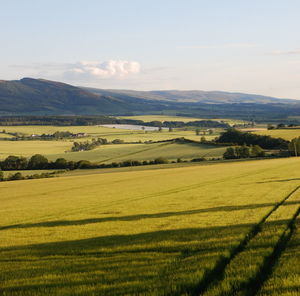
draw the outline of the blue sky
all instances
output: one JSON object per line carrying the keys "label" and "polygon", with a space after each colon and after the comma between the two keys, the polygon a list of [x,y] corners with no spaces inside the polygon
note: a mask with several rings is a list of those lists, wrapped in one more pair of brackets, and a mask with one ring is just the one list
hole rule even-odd
{"label": "blue sky", "polygon": [[237,91],[300,99],[300,20],[299,16],[300,1],[296,0],[205,0],[159,0],[59,0],[12,0],[8,1],[0,0],[0,79],[19,79],[25,76],[57,80],[78,85],[91,86],[101,88],[118,88],[143,90],[158,89],[191,89]]}

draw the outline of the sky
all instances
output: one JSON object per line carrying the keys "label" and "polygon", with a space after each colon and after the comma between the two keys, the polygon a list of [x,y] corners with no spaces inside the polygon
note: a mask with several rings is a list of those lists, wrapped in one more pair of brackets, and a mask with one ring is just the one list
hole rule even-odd
{"label": "sky", "polygon": [[13,80],[29,77],[61,81],[75,85],[116,89],[157,90],[175,89],[186,90],[216,90],[252,93],[284,98],[300,99],[300,0],[108,0],[0,0],[0,80]]}

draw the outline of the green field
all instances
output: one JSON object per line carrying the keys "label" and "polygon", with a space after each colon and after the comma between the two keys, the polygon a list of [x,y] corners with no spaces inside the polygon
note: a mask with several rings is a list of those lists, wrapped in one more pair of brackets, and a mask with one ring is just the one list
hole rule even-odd
{"label": "green field", "polygon": [[164,143],[141,144],[118,144],[104,145],[90,151],[74,152],[59,154],[50,154],[46,156],[51,160],[54,160],[58,158],[63,157],[68,160],[87,160],[95,162],[101,162],[106,163],[117,162],[127,160],[153,160],[158,157],[163,157],[171,160],[177,160],[177,158],[188,159],[203,157],[211,158],[214,157],[222,157],[222,156],[226,149],[225,147],[220,147],[204,144],[181,144],[169,142],[162,142]]}
{"label": "green field", "polygon": [[[173,132],[169,132],[165,130],[161,132],[155,131],[151,132],[149,131],[145,132],[140,130],[128,130],[113,128],[98,126],[5,126],[0,126],[0,130],[6,129],[6,132],[23,134],[28,136],[34,134],[52,134],[58,131],[68,131],[74,133],[87,133],[89,137],[95,138],[99,137],[106,138],[110,141],[116,139],[116,138],[121,139],[127,142],[146,141],[151,140],[155,141],[164,140],[180,137],[184,137],[195,140],[200,140],[200,136],[196,135],[194,130],[179,130],[175,128]],[[218,136],[220,129],[214,129],[215,133],[211,135],[204,136],[208,139],[212,139]],[[86,138],[79,138],[75,141],[82,141],[86,140]],[[0,135],[6,135],[5,133]]]}
{"label": "green field", "polygon": [[52,126],[35,125],[31,126],[0,126],[0,131],[4,130],[9,133],[20,133],[25,135],[40,134],[52,134],[56,132],[57,131],[68,131],[74,133],[86,133],[92,136],[117,134],[124,131],[122,130],[109,128],[105,127],[97,126]]}
{"label": "green field", "polygon": [[7,295],[212,295],[291,295],[299,295],[299,239],[297,213],[300,203],[299,158],[235,162],[185,167],[122,172],[114,172],[102,174],[92,173],[79,176],[62,176],[58,178],[7,182],[0,183],[0,229],[1,233],[0,248],[0,295]]}
{"label": "green field", "polygon": [[300,137],[300,129],[273,129],[275,130],[270,130],[260,131],[254,132],[260,135],[267,135],[276,138],[282,138],[288,140],[292,140],[293,138]]}
{"label": "green field", "polygon": [[187,117],[179,116],[161,115],[138,115],[134,116],[123,116],[119,118],[141,120],[145,122],[158,121],[164,122],[165,121],[176,121],[189,122],[193,121],[206,120],[223,121],[227,123],[232,125],[235,124],[240,124],[244,123],[244,121],[235,119],[222,119],[218,118],[210,119],[205,118]]}
{"label": "green field", "polygon": [[[188,159],[202,156],[213,157],[221,157],[224,152],[224,148],[214,147],[207,145],[201,145],[199,146],[191,144],[184,145],[174,144],[165,149],[163,144],[136,144],[106,145],[90,151],[78,152],[70,153],[74,141],[81,142],[99,137],[105,138],[109,141],[120,139],[127,143],[136,143],[148,141],[161,141],[184,137],[196,141],[200,141],[201,136],[195,134],[194,130],[175,130],[171,132],[166,131],[160,132],[156,131],[150,132],[138,131],[92,126],[70,126],[66,127],[50,126],[10,126],[5,128],[6,132],[20,133],[25,135],[40,134],[51,134],[57,131],[69,131],[75,133],[84,132],[88,134],[88,138],[83,138],[60,140],[56,140],[40,141],[42,140],[10,141],[6,140],[0,141],[0,160],[5,158],[10,155],[29,157],[37,153],[42,154],[52,160],[62,157],[68,160],[88,160],[98,162],[116,161],[132,159],[133,160],[152,160],[160,156],[165,157],[171,160],[175,160],[178,158],[184,158]],[[206,140],[211,140],[218,136],[220,130],[215,130],[214,134],[205,136]]]}
{"label": "green field", "polygon": [[38,141],[32,140],[34,141],[0,141],[0,159],[3,159],[10,155],[14,155],[28,157],[38,153],[44,155],[64,153],[66,151],[70,150],[72,146],[72,143],[68,141]]}

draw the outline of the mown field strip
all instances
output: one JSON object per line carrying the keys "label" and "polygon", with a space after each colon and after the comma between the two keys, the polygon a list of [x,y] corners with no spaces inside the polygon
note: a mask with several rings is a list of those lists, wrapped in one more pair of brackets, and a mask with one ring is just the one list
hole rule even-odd
{"label": "mown field strip", "polygon": [[300,198],[295,193],[299,190],[300,186],[298,186],[280,202],[276,204],[272,210],[257,224],[250,231],[237,247],[232,250],[229,257],[221,258],[216,264],[215,268],[207,273],[206,277],[201,281],[195,290],[190,292],[190,295],[207,295],[211,296],[224,295],[256,295],[265,278],[269,273],[280,252],[279,252],[289,239],[292,232],[294,222],[299,213],[299,208]]}

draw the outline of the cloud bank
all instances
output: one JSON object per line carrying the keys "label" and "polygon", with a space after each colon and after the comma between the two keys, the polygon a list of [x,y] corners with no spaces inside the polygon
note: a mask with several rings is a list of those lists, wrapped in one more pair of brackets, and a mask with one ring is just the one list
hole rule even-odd
{"label": "cloud bank", "polygon": [[75,79],[73,78],[96,79],[122,78],[123,78],[132,74],[140,73],[141,69],[141,65],[136,61],[116,60],[110,60],[105,62],[91,61],[82,61],[74,64],[70,64],[67,71],[63,72],[65,77]]}

